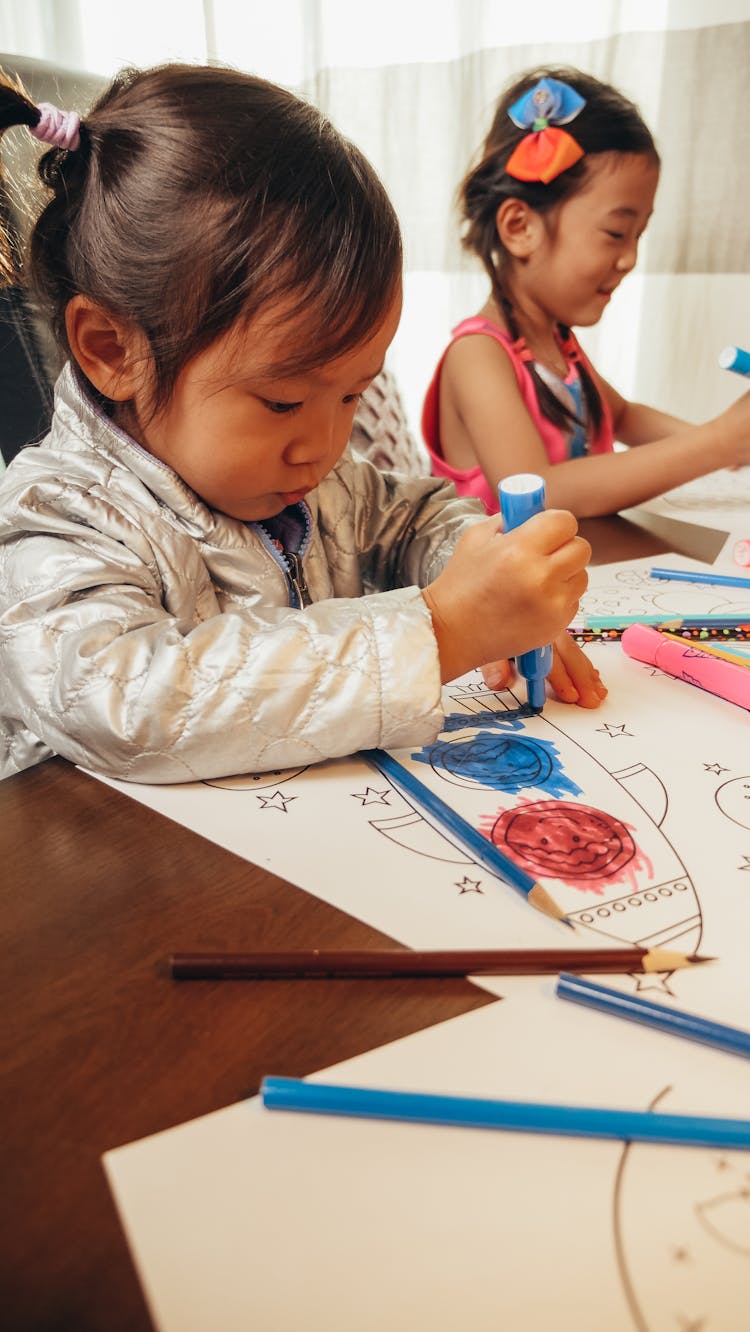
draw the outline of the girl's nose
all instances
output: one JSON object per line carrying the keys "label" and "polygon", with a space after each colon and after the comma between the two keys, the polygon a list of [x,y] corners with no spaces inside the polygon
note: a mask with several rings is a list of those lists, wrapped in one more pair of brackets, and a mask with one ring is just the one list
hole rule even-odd
{"label": "girl's nose", "polygon": [[626,273],[632,270],[635,266],[637,260],[638,248],[638,242],[634,241],[633,243],[628,245],[626,249],[621,253],[616,262],[616,270],[621,273]]}
{"label": "girl's nose", "polygon": [[342,450],[348,437],[346,426],[335,414],[324,414],[309,419],[289,443],[284,452],[284,460],[289,466],[315,465],[330,457],[339,444]]}

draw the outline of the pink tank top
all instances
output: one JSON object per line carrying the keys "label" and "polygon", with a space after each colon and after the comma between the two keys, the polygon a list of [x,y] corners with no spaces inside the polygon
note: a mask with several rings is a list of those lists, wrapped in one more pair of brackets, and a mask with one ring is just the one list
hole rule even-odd
{"label": "pink tank top", "polygon": [[[602,401],[603,417],[600,429],[592,434],[589,428],[565,429],[556,425],[543,415],[540,409],[534,383],[528,367],[531,356],[522,339],[515,341],[495,324],[480,315],[462,321],[453,331],[449,346],[462,337],[477,334],[487,334],[502,346],[510,358],[524,403],[543,441],[550,463],[554,464],[579,455],[612,452],[614,441],[611,413],[606,401]],[[440,446],[439,389],[446,347],[425,396],[422,414],[422,432],[431,460],[433,474],[453,481],[459,494],[480,497],[489,513],[496,513],[499,509],[498,499],[479,466],[465,471],[454,468],[443,459]],[[569,370],[564,380],[551,381],[551,386],[571,399],[570,404],[577,415],[581,413],[580,381],[576,362],[582,362],[590,370],[590,364],[573,333],[564,347]]]}

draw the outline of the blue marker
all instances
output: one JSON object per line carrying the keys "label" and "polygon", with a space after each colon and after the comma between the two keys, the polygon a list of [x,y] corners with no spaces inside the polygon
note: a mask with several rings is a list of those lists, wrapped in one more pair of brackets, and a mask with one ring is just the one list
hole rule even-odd
{"label": "blue marker", "polygon": [[721,368],[732,371],[745,377],[750,377],[750,352],[731,345],[724,348],[719,355],[718,362]]}
{"label": "blue marker", "polygon": [[[499,504],[505,531],[513,530],[535,514],[545,510],[545,484],[543,478],[535,474],[518,474],[502,480],[498,487]],[[517,669],[527,682],[527,697],[529,706],[537,713],[543,709],[546,697],[545,679],[552,666],[552,646],[547,646],[521,654],[516,659]]]}

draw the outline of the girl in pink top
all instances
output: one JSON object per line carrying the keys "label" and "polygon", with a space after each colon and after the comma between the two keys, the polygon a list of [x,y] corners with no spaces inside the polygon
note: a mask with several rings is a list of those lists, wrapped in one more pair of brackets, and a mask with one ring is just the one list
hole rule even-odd
{"label": "girl in pink top", "polygon": [[[592,517],[630,507],[712,470],[750,462],[750,392],[706,425],[693,426],[646,405],[627,401],[593,369],[570,328],[597,324],[616,287],[635,265],[638,245],[652,211],[661,166],[655,144],[636,107],[610,86],[575,70],[541,69],[526,74],[501,97],[479,164],[468,174],[460,190],[466,247],[480,258],[490,280],[490,295],[478,315],[459,324],[438,366],[425,400],[422,425],[434,473],[455,481],[459,493],[480,495],[489,512],[497,512],[497,485],[506,475],[534,471],[545,478],[548,507],[569,509],[579,517]],[[614,452],[614,439],[631,447]]]}

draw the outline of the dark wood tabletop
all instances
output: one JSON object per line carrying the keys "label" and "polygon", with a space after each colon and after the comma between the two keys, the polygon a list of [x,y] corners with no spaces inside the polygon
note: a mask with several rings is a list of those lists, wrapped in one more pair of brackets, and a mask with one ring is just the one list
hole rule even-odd
{"label": "dark wood tabletop", "polygon": [[[171,951],[318,947],[365,948],[394,941],[259,867],[253,866],[56,758],[0,783],[1,1094],[0,1323],[13,1332],[149,1332],[152,1327],[101,1164],[102,1152],[253,1095],[267,1072],[299,1077],[495,1000],[464,980],[174,982],[167,973]],[[713,560],[726,535],[639,514],[582,523],[597,563],[673,551]]]}

